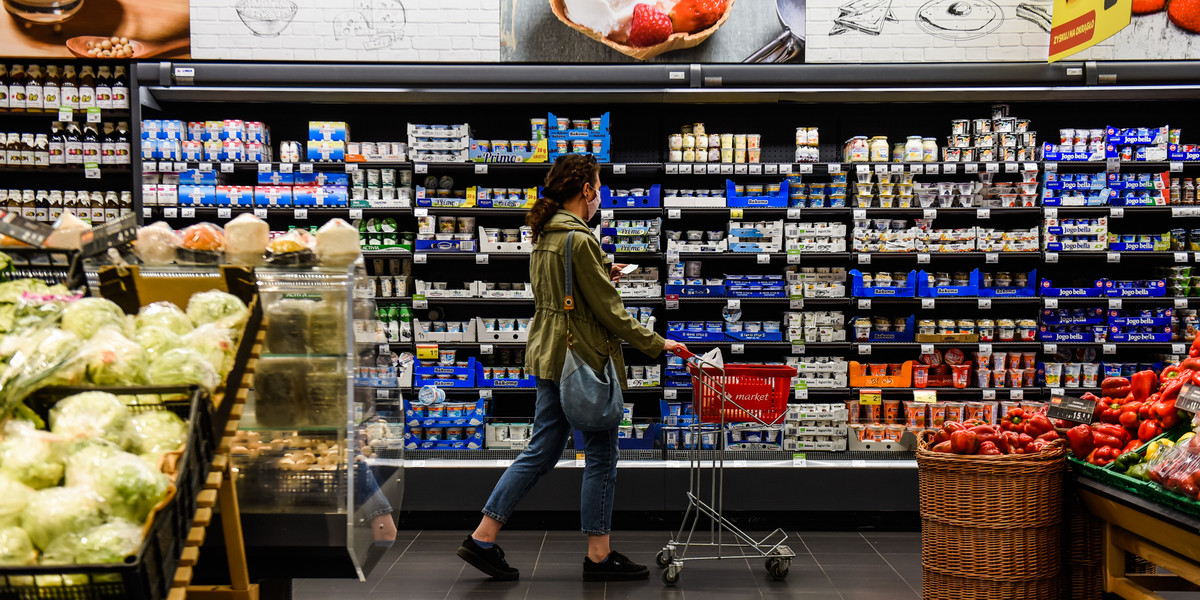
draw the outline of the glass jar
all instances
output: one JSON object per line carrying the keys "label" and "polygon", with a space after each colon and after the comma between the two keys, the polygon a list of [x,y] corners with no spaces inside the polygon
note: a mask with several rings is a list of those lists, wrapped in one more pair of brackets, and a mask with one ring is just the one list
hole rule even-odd
{"label": "glass jar", "polygon": [[870,147],[866,136],[856,136],[848,142],[847,147],[846,158],[848,162],[867,162],[870,157]]}
{"label": "glass jar", "polygon": [[924,150],[921,136],[909,136],[906,141],[905,147],[904,162],[922,162],[924,159]]}
{"label": "glass jar", "polygon": [[938,158],[938,147],[936,138],[932,137],[922,138],[923,162],[936,162]]}
{"label": "glass jar", "polygon": [[873,162],[888,162],[889,158],[889,147],[887,139],[884,135],[871,138],[869,147],[870,155],[869,161]]}

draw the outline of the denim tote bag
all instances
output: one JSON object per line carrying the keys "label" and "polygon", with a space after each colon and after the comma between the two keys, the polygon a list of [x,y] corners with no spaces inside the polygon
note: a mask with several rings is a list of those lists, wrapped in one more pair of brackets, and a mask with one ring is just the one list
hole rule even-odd
{"label": "denim tote bag", "polygon": [[618,427],[623,416],[623,399],[619,376],[609,348],[609,357],[602,373],[598,373],[581,359],[573,349],[570,315],[574,308],[573,292],[572,237],[575,232],[571,230],[568,234],[565,257],[565,287],[564,308],[566,315],[567,350],[559,384],[561,406],[570,424],[581,431],[606,431]]}

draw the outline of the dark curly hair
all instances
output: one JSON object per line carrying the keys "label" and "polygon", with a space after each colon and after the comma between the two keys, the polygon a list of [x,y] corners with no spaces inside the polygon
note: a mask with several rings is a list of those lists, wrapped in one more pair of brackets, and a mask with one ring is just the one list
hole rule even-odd
{"label": "dark curly hair", "polygon": [[541,196],[529,210],[526,216],[526,223],[532,230],[532,239],[536,243],[540,236],[545,225],[556,212],[562,208],[563,203],[581,194],[585,185],[594,182],[600,168],[592,154],[565,154],[558,157],[545,179]]}

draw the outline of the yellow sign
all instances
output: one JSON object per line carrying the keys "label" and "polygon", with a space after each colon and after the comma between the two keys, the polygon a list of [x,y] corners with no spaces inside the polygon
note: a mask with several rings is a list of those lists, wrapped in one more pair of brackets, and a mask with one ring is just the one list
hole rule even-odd
{"label": "yellow sign", "polygon": [[1131,18],[1132,0],[1054,0],[1050,34],[1049,63],[1063,59],[1095,45],[1113,35],[1129,25]]}
{"label": "yellow sign", "polygon": [[914,390],[913,395],[914,401],[919,402],[932,403],[937,401],[937,394],[936,390],[930,390]]}
{"label": "yellow sign", "polygon": [[545,139],[540,139],[532,149],[533,152],[531,157],[524,161],[528,163],[545,163],[548,159],[548,141]]}
{"label": "yellow sign", "polygon": [[882,391],[878,389],[861,389],[859,401],[860,405],[868,406],[873,405],[881,405]]}
{"label": "yellow sign", "polygon": [[425,360],[437,360],[439,357],[439,348],[437,344],[416,344],[417,358]]}

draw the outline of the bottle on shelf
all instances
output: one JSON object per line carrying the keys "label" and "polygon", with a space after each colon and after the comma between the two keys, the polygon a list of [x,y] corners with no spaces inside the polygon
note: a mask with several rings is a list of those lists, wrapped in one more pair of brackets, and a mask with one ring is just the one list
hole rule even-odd
{"label": "bottle on shelf", "polygon": [[0,63],[0,109],[7,109],[10,107],[9,102],[9,73],[6,65]]}
{"label": "bottle on shelf", "polygon": [[78,209],[77,194],[75,191],[67,190],[63,192],[62,214],[71,214],[72,216],[79,217]]}
{"label": "bottle on shelf", "polygon": [[48,65],[46,74],[42,88],[43,110],[47,112],[55,112],[59,109],[61,101],[61,86],[59,73],[60,73],[58,65]]}
{"label": "bottle on shelf", "polygon": [[4,208],[7,213],[19,215],[21,214],[21,205],[23,194],[20,190],[13,189],[8,192],[6,202]]}
{"label": "bottle on shelf", "polygon": [[9,107],[11,110],[24,111],[26,107],[26,93],[25,84],[27,76],[22,65],[13,65],[12,70],[9,75]]}
{"label": "bottle on shelf", "polygon": [[113,164],[127,166],[131,164],[131,149],[129,137],[128,126],[127,122],[117,122],[116,131],[114,140],[115,160]]}
{"label": "bottle on shelf", "polygon": [[78,81],[79,95],[79,102],[77,108],[81,110],[96,107],[95,86],[95,76],[91,65],[85,65],[81,69]]}
{"label": "bottle on shelf", "polygon": [[107,191],[104,195],[104,212],[103,217],[105,221],[113,221],[119,218],[120,213],[119,197],[117,191]]}
{"label": "bottle on shelf", "polygon": [[22,156],[20,137],[20,133],[8,133],[7,140],[4,146],[4,164],[8,166],[21,166]]}
{"label": "bottle on shelf", "polygon": [[41,112],[43,108],[43,74],[39,65],[34,64],[29,66],[29,70],[27,74],[26,89],[26,110],[30,112]]}
{"label": "bottle on shelf", "polygon": [[1196,194],[1197,190],[1195,184],[1194,179],[1190,178],[1185,178],[1182,183],[1182,203],[1190,205],[1196,204]]}
{"label": "bottle on shelf", "polygon": [[73,109],[79,109],[79,92],[76,71],[74,65],[66,65],[63,70],[60,92],[61,106]]}
{"label": "bottle on shelf", "polygon": [[34,157],[33,166],[42,168],[50,166],[49,157],[49,146],[48,135],[44,133],[39,133],[34,135],[34,142],[33,147]]}
{"label": "bottle on shelf", "polygon": [[50,165],[58,166],[66,164],[65,143],[65,138],[63,132],[63,123],[59,122],[54,122],[51,127],[51,131],[48,141],[48,152]]}
{"label": "bottle on shelf", "polygon": [[123,217],[132,213],[133,211],[133,200],[132,191],[120,191],[118,205],[119,203],[119,216]]}
{"label": "bottle on shelf", "polygon": [[100,163],[100,159],[101,143],[99,134],[95,124],[87,123],[84,126],[82,138],[82,161],[84,164],[91,163]]}
{"label": "bottle on shelf", "polygon": [[34,147],[35,143],[35,135],[32,133],[21,133],[21,153],[20,162],[22,167],[33,167],[36,161],[35,151]]}
{"label": "bottle on shelf", "polygon": [[111,78],[111,72],[109,66],[100,66],[98,69],[98,74],[95,82],[96,106],[103,110],[109,110],[113,108]]}
{"label": "bottle on shelf", "polygon": [[397,317],[400,323],[400,333],[399,340],[403,342],[411,341],[413,336],[412,323],[412,314],[407,304],[401,304],[398,309]]}
{"label": "bottle on shelf", "polygon": [[119,65],[114,68],[114,76],[112,82],[112,108],[116,110],[127,110],[130,108],[129,99],[129,86],[125,66]]}
{"label": "bottle on shelf", "polygon": [[51,190],[49,194],[48,203],[48,218],[49,222],[57,222],[64,212],[63,200],[64,192],[60,190]]}
{"label": "bottle on shelf", "polygon": [[101,136],[101,164],[106,165],[111,165],[115,164],[116,157],[115,138],[115,129],[112,123],[107,122],[102,124],[103,129]]}
{"label": "bottle on shelf", "polygon": [[90,222],[94,225],[104,223],[105,219],[104,192],[92,191],[90,194],[89,208],[90,206]]}
{"label": "bottle on shelf", "polygon": [[35,215],[35,219],[40,222],[49,222],[49,192],[45,190],[39,190],[36,195],[36,198],[34,203]]}
{"label": "bottle on shelf", "polygon": [[387,335],[389,342],[398,342],[402,340],[402,330],[398,308],[394,305],[387,308]]}

